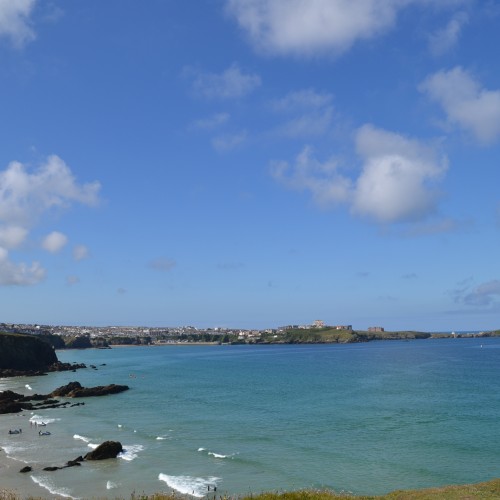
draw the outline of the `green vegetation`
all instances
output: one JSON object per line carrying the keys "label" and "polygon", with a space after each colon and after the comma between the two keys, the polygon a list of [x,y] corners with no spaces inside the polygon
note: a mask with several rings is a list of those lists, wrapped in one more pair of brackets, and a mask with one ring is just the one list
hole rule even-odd
{"label": "green vegetation", "polygon": [[431,337],[429,333],[408,331],[384,332],[374,332],[347,330],[339,330],[328,327],[323,328],[295,329],[287,330],[277,338],[270,334],[263,336],[262,340],[275,343],[289,343],[293,344],[308,343],[351,343],[366,342],[376,340],[390,340],[423,339]]}
{"label": "green vegetation", "polygon": [[[225,494],[208,494],[206,499],[227,500],[353,500],[471,500],[475,499],[484,500],[500,499],[500,479],[495,479],[490,481],[476,484],[443,487],[418,490],[400,490],[379,496],[356,496],[343,493],[339,494],[334,492],[317,490],[304,490],[292,492],[272,492],[253,495],[237,496],[229,496]],[[175,494],[158,493],[153,495],[140,495],[132,494],[129,500],[184,500],[191,497]],[[0,500],[37,500],[37,497],[23,497],[13,492],[5,490],[0,490]]]}

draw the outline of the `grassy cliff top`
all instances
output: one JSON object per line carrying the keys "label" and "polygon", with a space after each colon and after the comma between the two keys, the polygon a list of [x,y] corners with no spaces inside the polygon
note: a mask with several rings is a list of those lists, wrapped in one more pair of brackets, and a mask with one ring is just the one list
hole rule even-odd
{"label": "grassy cliff top", "polygon": [[[490,481],[476,484],[431,488],[419,490],[399,490],[380,496],[358,496],[346,494],[339,494],[327,491],[303,490],[292,492],[272,492],[253,495],[239,496],[229,496],[223,493],[211,493],[206,496],[207,500],[331,500],[472,500],[476,499],[489,500],[500,499],[500,479],[495,479]],[[189,497],[183,495],[158,493],[153,495],[141,495],[131,494],[130,500],[185,500]],[[0,500],[39,500],[35,497],[23,497],[16,493],[5,490],[0,490]]]}

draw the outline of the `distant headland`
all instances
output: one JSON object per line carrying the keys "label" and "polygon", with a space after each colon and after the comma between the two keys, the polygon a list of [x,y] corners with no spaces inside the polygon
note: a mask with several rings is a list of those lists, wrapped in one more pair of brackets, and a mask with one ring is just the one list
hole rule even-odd
{"label": "distant headland", "polygon": [[323,321],[317,320],[310,325],[291,325],[261,330],[226,328],[196,328],[192,326],[172,327],[153,327],[117,326],[103,327],[81,326],[60,326],[29,324],[14,324],[0,323],[0,332],[13,335],[25,335],[38,338],[53,349],[110,348],[114,346],[126,346],[180,344],[306,344],[356,343],[387,340],[410,340],[417,339],[483,337],[500,336],[500,330],[465,333],[446,332],[442,333],[402,330],[398,331],[387,331],[382,327],[372,327],[365,330],[353,329],[351,325],[326,325]]}

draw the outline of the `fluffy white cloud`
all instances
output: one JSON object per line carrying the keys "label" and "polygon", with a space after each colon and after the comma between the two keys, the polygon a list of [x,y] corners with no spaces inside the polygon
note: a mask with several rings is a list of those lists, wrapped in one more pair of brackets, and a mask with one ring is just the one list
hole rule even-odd
{"label": "fluffy white cloud", "polygon": [[[43,215],[51,211],[67,208],[74,203],[81,203],[87,205],[97,205],[99,198],[100,183],[96,182],[81,185],[77,183],[69,167],[58,156],[50,156],[39,168],[32,170],[17,162],[11,162],[6,169],[0,172],[0,285],[33,285],[45,278],[46,272],[37,261],[30,265],[14,262],[9,256],[8,251],[17,248],[28,238],[30,230],[34,227]],[[42,247],[51,252],[58,252],[67,242],[66,236],[54,231],[43,240]]]}
{"label": "fluffy white cloud", "polygon": [[221,73],[213,73],[201,71],[191,67],[185,68],[184,73],[186,76],[192,78],[193,82],[192,84],[195,94],[202,97],[212,99],[232,99],[244,97],[261,85],[261,79],[259,75],[243,72],[236,63],[235,63]]}
{"label": "fluffy white cloud", "polygon": [[435,190],[434,184],[447,169],[447,158],[440,158],[435,148],[397,134],[366,125],[356,132],[356,143],[357,151],[362,160],[361,171],[357,177],[351,178],[341,173],[337,162],[333,158],[323,163],[314,158],[309,147],[304,148],[292,166],[286,162],[274,162],[271,166],[271,174],[279,182],[291,189],[309,192],[317,204],[324,207],[337,204],[346,204],[354,214],[368,217],[382,223],[413,222],[423,220],[435,211],[439,198]]}
{"label": "fluffy white cloud", "polygon": [[47,251],[51,253],[56,253],[60,251],[67,243],[68,239],[65,235],[57,231],[53,231],[45,237],[42,243],[42,247]]}
{"label": "fluffy white cloud", "polygon": [[482,88],[481,84],[469,73],[459,66],[447,71],[440,71],[430,76],[419,86],[419,90],[425,93],[433,100],[440,104],[447,116],[449,122],[470,132],[481,142],[487,144],[500,138],[500,90],[489,90]]}
{"label": "fluffy white cloud", "polygon": [[310,192],[315,202],[319,205],[325,207],[341,203],[346,203],[351,196],[352,184],[350,180],[338,172],[338,165],[334,158],[322,163],[313,157],[313,153],[311,147],[305,147],[297,157],[295,162],[292,166],[286,162],[273,162],[271,166],[271,175],[279,182],[291,189]]}
{"label": "fluffy white cloud", "polygon": [[25,240],[28,234],[28,230],[20,226],[12,225],[8,225],[4,226],[0,226],[0,246],[7,249],[11,249],[16,248],[22,244]]}
{"label": "fluffy white cloud", "polygon": [[446,159],[438,157],[434,149],[419,142],[388,131],[378,129],[366,124],[358,130],[356,137],[357,150],[364,162],[361,174],[357,179],[352,208],[354,212],[372,217],[382,222],[416,221],[425,217],[435,211],[438,198],[437,194],[431,187],[432,182],[440,178],[448,166]]}
{"label": "fluffy white cloud", "polygon": [[23,263],[16,263],[11,261],[7,250],[0,247],[0,285],[20,285],[33,285],[38,283],[45,278],[46,272],[38,262],[34,262],[30,265]]}
{"label": "fluffy white cloud", "polygon": [[89,257],[90,253],[88,249],[85,245],[78,245],[74,246],[73,251],[73,256],[74,260],[79,261],[83,260]]}
{"label": "fluffy white cloud", "polygon": [[[260,52],[274,54],[308,56],[319,54],[338,55],[350,49],[357,41],[372,38],[388,31],[394,26],[399,11],[409,6],[420,4],[424,7],[441,8],[455,7],[467,3],[467,0],[389,0],[226,0],[226,10],[238,23],[248,36],[251,42]],[[441,35],[442,40],[446,36],[450,42],[454,28],[457,36],[459,28],[450,26],[446,35]]]}
{"label": "fluffy white cloud", "polygon": [[35,5],[36,0],[0,0],[0,37],[8,37],[16,47],[21,47],[26,43],[34,39],[35,35],[31,26],[30,17]]}
{"label": "fluffy white cloud", "polygon": [[464,12],[457,12],[444,28],[434,33],[429,36],[429,47],[433,55],[440,56],[444,54],[454,47],[458,42],[463,27],[468,21],[468,15]]}
{"label": "fluffy white cloud", "polygon": [[70,169],[60,157],[53,155],[48,158],[46,162],[33,172],[29,172],[20,162],[11,162],[5,170],[0,172],[0,221],[12,225],[18,225],[24,227],[28,227],[34,224],[42,213],[54,208],[67,208],[73,201],[88,205],[96,205],[98,201],[98,195],[101,185],[97,182],[79,185],[76,181]]}
{"label": "fluffy white cloud", "polygon": [[310,55],[318,52],[341,53],[349,49],[357,40],[370,38],[391,27],[394,23],[397,11],[403,2],[399,0],[386,0],[382,2],[373,0],[228,0],[227,9],[236,19],[239,24],[248,34],[253,44],[261,51],[280,54]]}

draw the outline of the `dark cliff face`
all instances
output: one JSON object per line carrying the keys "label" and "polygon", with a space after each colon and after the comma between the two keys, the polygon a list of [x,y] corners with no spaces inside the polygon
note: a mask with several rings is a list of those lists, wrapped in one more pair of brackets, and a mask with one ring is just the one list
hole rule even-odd
{"label": "dark cliff face", "polygon": [[24,335],[0,333],[0,369],[29,370],[42,370],[59,361],[53,349],[50,345],[31,335]]}

